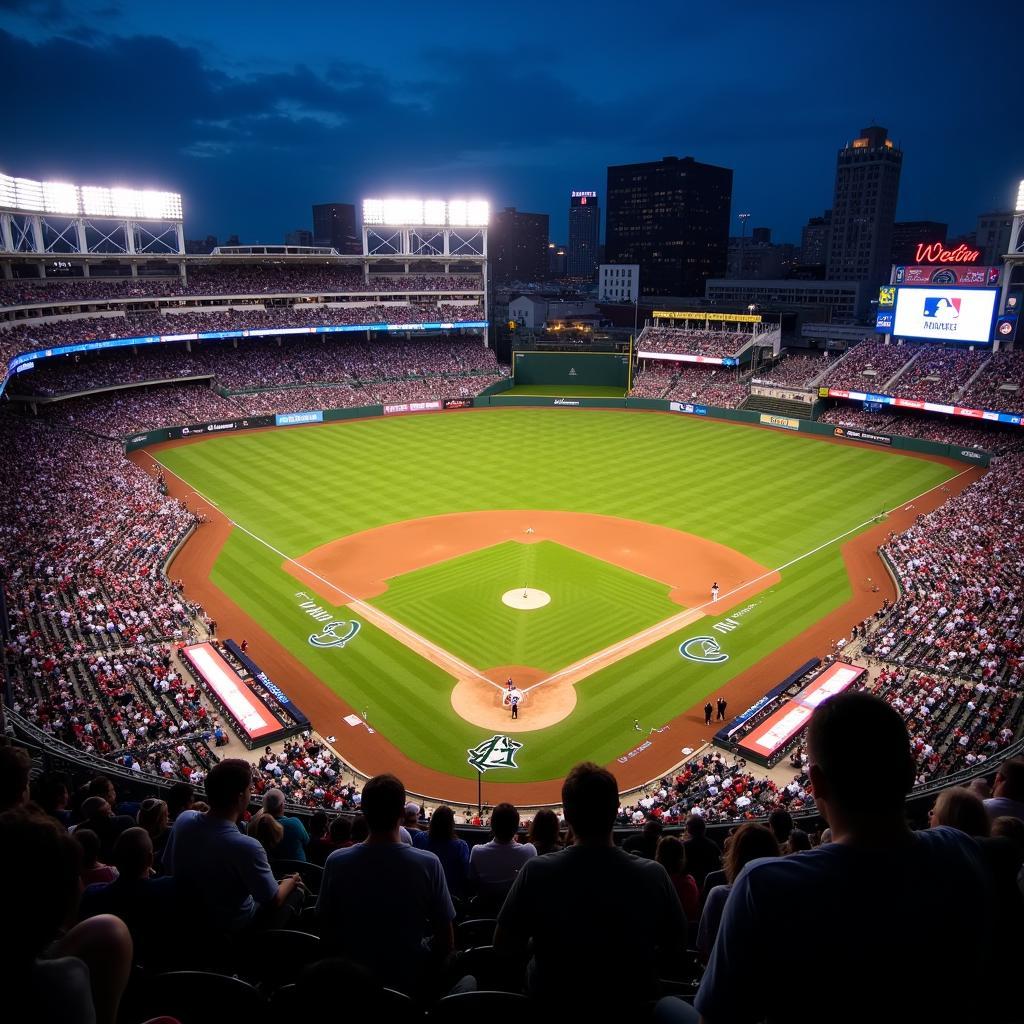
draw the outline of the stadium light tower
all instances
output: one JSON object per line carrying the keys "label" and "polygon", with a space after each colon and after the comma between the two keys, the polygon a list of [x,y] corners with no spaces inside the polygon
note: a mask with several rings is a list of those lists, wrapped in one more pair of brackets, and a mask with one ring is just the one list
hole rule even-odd
{"label": "stadium light tower", "polygon": [[[1003,258],[1004,265],[998,311],[999,315],[1018,314],[1018,319],[1015,324],[1011,317],[1006,321],[1012,325],[1008,328],[1011,346],[1016,331],[1020,330],[1019,318],[1022,310],[1007,307],[1010,295],[1010,288],[1016,271],[1024,266],[1024,179],[1020,179],[1018,185],[1008,251]],[[995,347],[1003,347],[998,330],[995,339]]]}

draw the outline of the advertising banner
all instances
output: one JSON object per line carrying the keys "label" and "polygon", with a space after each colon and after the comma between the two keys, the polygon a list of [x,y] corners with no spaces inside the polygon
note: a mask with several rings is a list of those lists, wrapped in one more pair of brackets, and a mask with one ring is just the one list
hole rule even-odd
{"label": "advertising banner", "polygon": [[894,311],[890,309],[888,310],[878,309],[876,317],[875,333],[892,333],[894,324]]}
{"label": "advertising banner", "polygon": [[755,378],[750,387],[751,394],[789,401],[799,402],[810,406],[814,404],[816,397],[813,390],[799,389],[782,387],[766,383],[760,383]]}
{"label": "advertising banner", "polygon": [[944,285],[956,287],[997,287],[1001,268],[992,266],[977,267],[971,266],[915,265],[917,266],[897,266],[895,270],[895,284],[905,286],[913,286]]}
{"label": "advertising banner", "polygon": [[782,429],[797,431],[801,428],[799,419],[789,417],[785,417],[766,413],[761,413],[759,417],[760,424]]}
{"label": "advertising banner", "polygon": [[708,415],[708,407],[701,405],[697,405],[690,403],[681,403],[677,401],[670,401],[669,406],[670,411],[679,412],[687,414],[704,416]]}
{"label": "advertising banner", "polygon": [[738,361],[735,357],[711,357],[686,354],[641,350],[637,352],[637,357],[661,360],[702,364],[732,366],[737,365]]}
{"label": "advertising banner", "polygon": [[444,409],[454,409],[473,408],[473,398],[456,398],[454,399],[445,399],[443,402]]}
{"label": "advertising banner", "polygon": [[383,410],[385,415],[399,414],[413,412],[436,411],[440,410],[442,406],[440,401],[429,401],[425,402],[399,403],[384,405]]}
{"label": "advertising banner", "polygon": [[655,318],[681,320],[689,320],[719,322],[729,322],[760,323],[763,319],[762,315],[685,311],[662,311],[654,310],[651,315]]}
{"label": "advertising banner", "polygon": [[323,411],[306,411],[304,412],[298,412],[279,414],[275,414],[275,426],[281,426],[308,423],[323,422]]}
{"label": "advertising banner", "polygon": [[1014,425],[1022,425],[1022,414],[975,409],[933,402],[899,398],[856,391],[823,387],[819,389],[821,397],[842,398],[860,402],[873,402],[881,405],[915,409]]}
{"label": "advertising banner", "polygon": [[857,429],[849,428],[841,426],[834,427],[833,433],[835,437],[875,444],[889,446],[892,444],[892,437],[888,435],[872,433]]}
{"label": "advertising banner", "polygon": [[977,289],[954,289],[942,287],[926,287],[912,288],[902,287],[898,289],[893,333],[902,337],[961,344],[988,344],[991,340],[997,291]]}

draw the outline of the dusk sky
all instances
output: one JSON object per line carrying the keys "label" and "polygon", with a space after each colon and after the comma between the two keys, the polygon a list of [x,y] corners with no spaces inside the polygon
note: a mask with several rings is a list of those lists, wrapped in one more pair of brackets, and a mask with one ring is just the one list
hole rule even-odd
{"label": "dusk sky", "polygon": [[446,198],[480,194],[499,206],[550,213],[553,240],[565,240],[569,190],[605,190],[607,165],[686,155],[735,169],[732,214],[751,212],[750,225],[773,227],[776,240],[798,242],[801,224],[831,204],[836,151],[870,122],[883,124],[905,152],[898,217],[949,221],[952,234],[973,230],[977,213],[1009,209],[1024,171],[1024,145],[1017,116],[1022,67],[1011,11],[956,2],[761,3],[624,2],[492,4],[307,2],[154,0],[127,5],[111,0],[0,0],[0,70],[7,94],[1,114],[0,173],[51,180],[164,188],[183,193],[187,236],[240,234],[242,241],[281,242],[287,230],[311,226],[310,204],[397,192]]}

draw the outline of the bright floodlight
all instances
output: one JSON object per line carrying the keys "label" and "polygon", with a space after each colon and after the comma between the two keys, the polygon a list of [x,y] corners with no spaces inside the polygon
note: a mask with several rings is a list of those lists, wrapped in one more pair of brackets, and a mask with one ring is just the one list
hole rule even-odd
{"label": "bright floodlight", "polygon": [[15,185],[18,207],[25,210],[35,212],[44,212],[45,208],[42,183],[28,179],[16,178]]}
{"label": "bright floodlight", "polygon": [[369,225],[376,225],[383,224],[383,201],[379,199],[364,199],[363,204],[363,223]]}
{"label": "bright floodlight", "polygon": [[73,185],[55,182],[44,182],[42,186],[46,213],[78,215],[79,210],[79,200],[77,188]]}
{"label": "bright floodlight", "polygon": [[467,223],[467,204],[465,200],[452,200],[448,205],[448,220],[450,225],[455,226],[465,226]]}
{"label": "bright floodlight", "polygon": [[108,217],[113,215],[110,190],[106,188],[91,186],[81,187],[82,212],[88,216]]}
{"label": "bright floodlight", "polygon": [[426,200],[423,205],[424,209],[423,216],[423,223],[427,225],[436,226],[442,226],[445,224],[446,212],[446,205],[444,201],[438,200]]}
{"label": "bright floodlight", "polygon": [[1024,213],[1024,180],[1020,180],[1015,208],[1015,212],[1020,213]]}
{"label": "bright floodlight", "polygon": [[473,200],[468,203],[467,221],[469,225],[478,226],[488,225],[489,220],[489,206],[488,202],[481,200]]}

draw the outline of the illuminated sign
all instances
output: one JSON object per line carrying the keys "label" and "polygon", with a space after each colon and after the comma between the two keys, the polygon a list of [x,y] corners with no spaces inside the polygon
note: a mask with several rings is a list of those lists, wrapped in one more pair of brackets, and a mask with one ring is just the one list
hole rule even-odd
{"label": "illuminated sign", "polygon": [[963,244],[954,249],[948,249],[940,242],[932,243],[919,243],[916,249],[915,262],[919,264],[928,263],[974,263],[980,258],[980,250],[972,249]]}
{"label": "illuminated sign", "polygon": [[758,314],[730,314],[703,312],[655,311],[651,314],[655,318],[720,322],[739,322],[760,323],[764,318]]}
{"label": "illuminated sign", "polygon": [[880,307],[892,307],[895,302],[896,288],[889,286],[879,288],[879,297],[878,302]]}
{"label": "illuminated sign", "polygon": [[918,265],[916,266],[897,266],[895,270],[895,285],[921,286],[938,284],[956,287],[998,287],[1001,268],[997,266],[966,266]]}
{"label": "illuminated sign", "polygon": [[997,290],[934,288],[898,288],[893,333],[901,337],[962,344],[988,344],[991,339],[997,294]]}
{"label": "illuminated sign", "polygon": [[597,191],[571,191],[571,198],[597,198]]}

